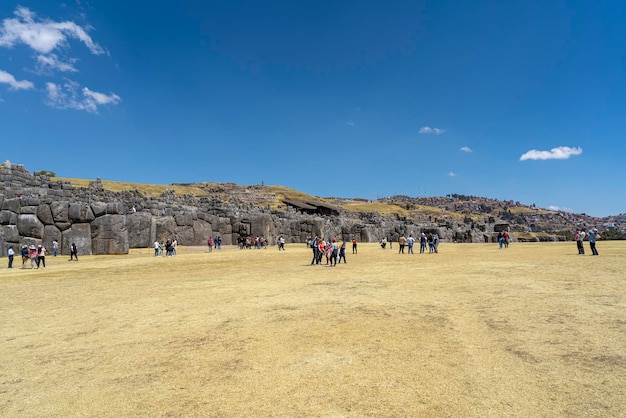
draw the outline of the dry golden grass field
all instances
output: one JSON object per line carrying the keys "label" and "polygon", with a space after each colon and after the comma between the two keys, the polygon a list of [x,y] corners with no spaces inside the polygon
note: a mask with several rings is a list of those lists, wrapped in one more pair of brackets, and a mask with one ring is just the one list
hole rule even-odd
{"label": "dry golden grass field", "polygon": [[626,405],[626,242],[598,242],[600,257],[578,256],[574,243],[513,244],[505,251],[492,244],[440,244],[440,254],[401,255],[373,244],[360,244],[357,256],[348,249],[348,263],[336,267],[310,266],[311,252],[304,244],[287,244],[286,251],[224,249],[210,253],[203,247],[180,247],[176,257],[153,257],[151,249],[135,250],[124,256],[81,256],[79,262],[68,262],[68,256],[47,257],[48,269],[40,270],[6,268],[6,257],[0,269],[0,415],[8,417],[344,417],[625,416]]}

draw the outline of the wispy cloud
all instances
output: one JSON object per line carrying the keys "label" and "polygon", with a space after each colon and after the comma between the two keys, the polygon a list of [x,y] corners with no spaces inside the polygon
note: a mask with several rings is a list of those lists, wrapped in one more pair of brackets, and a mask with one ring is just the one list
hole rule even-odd
{"label": "wispy cloud", "polygon": [[74,65],[77,59],[69,59],[69,62],[62,62],[56,54],[51,54],[47,55],[36,55],[38,73],[46,73],[52,70],[62,72],[78,72]]}
{"label": "wispy cloud", "polygon": [[92,53],[98,55],[107,53],[106,51],[96,43],[92,39],[84,28],[71,21],[56,22],[48,19],[37,20],[35,13],[26,8],[19,6],[14,12],[16,18],[8,18],[3,20],[0,30],[0,46],[11,47],[20,43],[25,44],[39,53],[44,54],[48,54],[54,50],[63,47],[67,45],[69,39],[76,39],[83,43]]}
{"label": "wispy cloud", "polygon": [[108,94],[92,91],[86,87],[80,88],[79,84],[68,80],[62,85],[49,82],[46,84],[47,98],[46,102],[49,106],[61,109],[70,109],[83,110],[93,113],[97,113],[100,106],[111,105],[115,105],[121,102],[121,98],[114,93]]}
{"label": "wispy cloud", "polygon": [[347,125],[351,126],[355,126],[355,125],[354,121],[350,119],[350,120],[347,121]]}
{"label": "wispy cloud", "polygon": [[419,133],[422,134],[432,134],[439,135],[444,133],[445,131],[445,129],[435,128],[427,126],[423,126],[425,127],[420,128]]}
{"label": "wispy cloud", "polygon": [[523,154],[519,159],[520,161],[531,160],[539,160],[562,159],[567,159],[572,156],[582,154],[582,148],[579,147],[573,148],[565,146],[553,148],[548,151],[542,151],[533,149]]}
{"label": "wispy cloud", "polygon": [[12,90],[24,90],[33,89],[35,85],[31,82],[26,80],[17,81],[13,75],[0,69],[0,83],[10,84],[9,85]]}
{"label": "wispy cloud", "polygon": [[546,209],[553,211],[557,211],[564,212],[573,213],[573,209],[565,207],[562,207],[551,205]]}
{"label": "wispy cloud", "polygon": [[473,151],[472,149],[466,146],[462,146],[464,147],[460,148],[460,151],[468,153],[472,153]]}
{"label": "wispy cloud", "polygon": [[449,171],[448,176],[452,177],[456,177],[456,174],[454,172],[450,172]]}

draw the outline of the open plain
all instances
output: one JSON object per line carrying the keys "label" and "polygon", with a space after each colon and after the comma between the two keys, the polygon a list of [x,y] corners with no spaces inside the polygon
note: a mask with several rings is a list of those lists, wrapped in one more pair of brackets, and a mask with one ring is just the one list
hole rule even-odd
{"label": "open plain", "polygon": [[68,256],[48,257],[46,270],[20,269],[22,261],[16,257],[14,269],[0,268],[0,415],[8,417],[135,416],[205,416],[376,417],[439,416],[624,416],[626,407],[626,242],[598,242],[599,257],[577,255],[575,243],[515,243],[501,251],[496,244],[440,244],[440,254],[402,255],[374,244],[360,244],[356,256],[348,245],[347,264],[311,266],[312,252],[303,244],[286,244],[286,251],[225,248],[209,253],[205,247],[180,247],[176,257],[154,257],[151,249],[135,250],[124,256],[80,256],[79,262],[68,262]]}

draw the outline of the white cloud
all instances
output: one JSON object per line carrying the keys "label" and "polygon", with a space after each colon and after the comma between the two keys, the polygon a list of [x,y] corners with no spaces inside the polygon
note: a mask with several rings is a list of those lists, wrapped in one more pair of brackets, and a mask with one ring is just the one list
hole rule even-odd
{"label": "white cloud", "polygon": [[0,46],[11,47],[22,42],[41,54],[48,54],[54,50],[67,45],[68,39],[76,39],[83,43],[92,53],[98,55],[106,53],[105,50],[92,40],[84,28],[71,21],[56,22],[46,19],[36,21],[36,15],[27,8],[18,6],[14,12],[17,18],[12,18],[4,19],[0,31]]}
{"label": "white cloud", "polygon": [[456,174],[454,172],[450,172],[449,171],[448,176],[452,177],[456,177]]}
{"label": "white cloud", "polygon": [[460,148],[460,151],[468,153],[472,153],[473,151],[472,149],[466,146],[462,146],[464,147]]}
{"label": "white cloud", "polygon": [[347,123],[347,125],[352,126],[356,125],[355,124],[353,120],[348,120]]}
{"label": "white cloud", "polygon": [[419,133],[422,134],[432,134],[439,135],[445,132],[445,129],[436,128],[428,127],[430,126],[425,126],[421,128],[420,127]]}
{"label": "white cloud", "polygon": [[546,209],[553,211],[557,211],[564,212],[573,213],[573,209],[565,207],[562,207],[551,205]]}
{"label": "white cloud", "polygon": [[62,85],[57,84],[50,82],[46,83],[47,99],[46,104],[52,107],[63,109],[70,109],[83,110],[93,113],[97,113],[99,106],[108,105],[115,105],[121,102],[121,98],[117,95],[113,93],[107,94],[93,91],[85,87],[81,89],[77,82],[68,80]]}
{"label": "white cloud", "polygon": [[13,75],[0,69],[0,83],[4,83],[9,84],[12,90],[19,90],[21,89],[26,90],[34,88],[34,84],[28,80],[17,81]]}
{"label": "white cloud", "polygon": [[538,160],[561,159],[568,159],[570,156],[582,154],[582,148],[578,147],[576,148],[572,148],[564,146],[553,148],[549,151],[541,151],[533,149],[525,153],[520,157],[519,161],[530,160]]}
{"label": "white cloud", "polygon": [[78,59],[70,59],[69,62],[61,62],[56,54],[50,54],[48,55],[37,55],[36,58],[38,64],[38,68],[39,72],[46,72],[49,70],[54,70],[62,72],[79,72],[73,65]]}

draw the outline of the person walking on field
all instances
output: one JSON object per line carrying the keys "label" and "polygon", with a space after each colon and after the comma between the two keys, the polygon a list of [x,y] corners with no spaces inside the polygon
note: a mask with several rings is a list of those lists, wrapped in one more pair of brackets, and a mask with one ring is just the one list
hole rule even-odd
{"label": "person walking on field", "polygon": [[14,254],[13,246],[9,246],[7,253],[8,257],[8,268],[12,268],[14,257],[15,252]]}
{"label": "person walking on field", "polygon": [[357,242],[356,238],[353,238],[352,241],[352,250],[353,254],[357,254],[358,253],[357,248]]}
{"label": "person walking on field", "polygon": [[339,258],[338,262],[341,263],[341,259],[343,258],[344,262],[345,265],[346,261],[346,243],[347,242],[343,241],[339,249]]}
{"label": "person walking on field", "polygon": [[29,259],[29,250],[27,246],[28,245],[23,245],[21,250],[22,262],[22,269],[26,268],[26,264]]}
{"label": "person walking on field", "polygon": [[45,261],[46,249],[43,245],[39,245],[37,249],[37,265],[39,269],[41,265],[44,269],[46,268]]}
{"label": "person walking on field", "polygon": [[593,257],[599,255],[597,250],[596,247],[596,239],[600,239],[600,236],[597,229],[593,228],[588,231],[589,242]]}
{"label": "person walking on field", "polygon": [[580,255],[584,255],[585,253],[583,243],[585,235],[586,235],[584,229],[580,228],[582,229],[576,231],[575,239],[576,241],[579,256]]}
{"label": "person walking on field", "polygon": [[403,235],[399,237],[399,242],[398,240],[399,246],[399,254],[404,254],[405,244],[406,246],[407,240],[405,236]]}
{"label": "person walking on field", "polygon": [[68,261],[72,261],[75,258],[76,261],[78,261],[77,252],[77,247],[75,243],[73,241],[70,247],[70,260]]}
{"label": "person walking on field", "polygon": [[39,267],[37,261],[37,249],[34,245],[30,245],[32,246],[29,246],[29,256],[31,263],[31,269],[35,269],[34,268],[36,264],[38,268]]}

